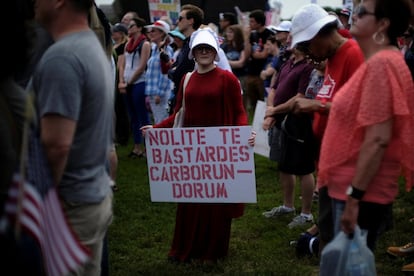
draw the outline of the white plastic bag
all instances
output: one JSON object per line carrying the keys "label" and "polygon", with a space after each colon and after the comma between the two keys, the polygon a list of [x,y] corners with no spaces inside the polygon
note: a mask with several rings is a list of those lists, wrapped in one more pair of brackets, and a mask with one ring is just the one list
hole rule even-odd
{"label": "white plastic bag", "polygon": [[321,276],[350,276],[350,275],[354,276],[359,275],[376,276],[375,259],[373,254],[366,244],[367,232],[361,230],[359,226],[356,227],[352,238],[349,238],[342,230],[330,243],[326,245],[321,254],[320,273]]}

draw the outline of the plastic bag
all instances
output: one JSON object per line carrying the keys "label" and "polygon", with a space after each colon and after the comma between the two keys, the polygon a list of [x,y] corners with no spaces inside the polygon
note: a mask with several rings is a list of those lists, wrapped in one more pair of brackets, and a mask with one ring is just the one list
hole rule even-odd
{"label": "plastic bag", "polygon": [[323,250],[321,255],[320,272],[320,276],[330,276],[334,275],[341,276],[348,276],[350,275],[355,276],[357,275],[376,276],[375,259],[373,254],[366,244],[367,232],[360,229],[357,225],[352,238],[348,237],[342,230]]}

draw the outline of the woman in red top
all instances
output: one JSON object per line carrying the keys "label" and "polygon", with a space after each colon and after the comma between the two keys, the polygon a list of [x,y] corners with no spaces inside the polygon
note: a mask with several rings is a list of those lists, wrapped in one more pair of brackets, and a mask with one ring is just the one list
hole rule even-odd
{"label": "woman in red top", "polygon": [[334,203],[334,224],[336,233],[341,229],[346,233],[352,233],[357,223],[363,229],[368,230],[367,244],[373,251],[380,229],[392,210],[392,204],[398,192],[398,179],[402,171],[406,175],[407,188],[411,188],[412,182],[411,176],[414,170],[414,88],[410,73],[402,55],[397,46],[397,38],[407,29],[411,13],[411,4],[409,0],[366,0],[355,10],[351,31],[364,53],[365,63],[358,68],[351,78],[336,94],[333,100],[327,125],[322,142],[319,165],[319,181],[328,187],[328,192]]}
{"label": "woman in red top", "polygon": [[[184,127],[240,126],[248,124],[247,115],[243,106],[239,81],[232,73],[216,67],[214,60],[218,61],[217,55],[219,43],[209,29],[201,29],[191,34],[189,59],[195,58],[197,70],[192,73],[185,90],[185,106]],[[170,261],[179,262],[187,262],[197,260],[206,263],[213,263],[226,256],[228,251],[232,218],[240,217],[243,213],[244,204],[220,203],[178,203],[176,215],[175,230],[171,248],[168,255]],[[177,96],[177,103],[174,113],[165,120],[153,127],[159,128],[168,128],[173,126],[175,115],[181,106],[183,94],[183,77]],[[254,146],[255,134],[253,133],[249,140],[249,145]],[[151,126],[143,127],[144,133]]]}

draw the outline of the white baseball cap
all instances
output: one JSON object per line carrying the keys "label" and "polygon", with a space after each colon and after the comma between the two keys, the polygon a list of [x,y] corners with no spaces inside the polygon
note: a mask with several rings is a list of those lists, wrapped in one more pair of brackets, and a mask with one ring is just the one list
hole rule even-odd
{"label": "white baseball cap", "polygon": [[146,25],[145,28],[156,28],[162,31],[166,34],[168,34],[170,31],[170,25],[166,22],[162,20],[158,20],[151,25]]}
{"label": "white baseball cap", "polygon": [[291,45],[292,49],[298,43],[311,40],[324,26],[337,20],[337,16],[330,15],[320,6],[316,4],[307,4],[298,10],[294,15],[292,19],[292,25],[291,29],[290,34],[292,38]]}
{"label": "white baseball cap", "polygon": [[215,61],[220,61],[218,53],[219,49],[219,42],[217,36],[214,31],[210,28],[206,27],[206,28],[199,29],[192,34],[189,42],[190,50],[188,57],[189,59],[193,59],[193,50],[196,46],[201,45],[203,44],[208,45],[215,49],[216,53]]}
{"label": "white baseball cap", "polygon": [[274,25],[267,25],[266,28],[272,32],[274,35],[276,32],[276,26]]}
{"label": "white baseball cap", "polygon": [[274,30],[277,32],[289,32],[291,31],[292,23],[291,21],[286,20],[281,22],[280,23],[280,24],[275,27]]}

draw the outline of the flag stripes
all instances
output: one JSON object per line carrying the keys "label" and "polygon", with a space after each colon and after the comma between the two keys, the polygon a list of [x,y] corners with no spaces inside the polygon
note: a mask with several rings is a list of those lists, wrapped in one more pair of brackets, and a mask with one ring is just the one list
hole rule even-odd
{"label": "flag stripes", "polygon": [[[69,226],[64,214],[55,189],[53,186],[43,190],[46,194],[42,197],[35,187],[29,183],[24,181],[17,174],[9,191],[9,197],[5,206],[5,212],[9,220],[10,224],[16,223],[16,218],[21,226],[22,231],[26,231],[37,240],[42,250],[45,269],[48,275],[66,275],[71,271],[75,270],[89,259],[90,255],[89,249],[81,244],[77,239],[75,234]],[[19,196],[21,196],[21,205],[20,215],[18,209]]]}

